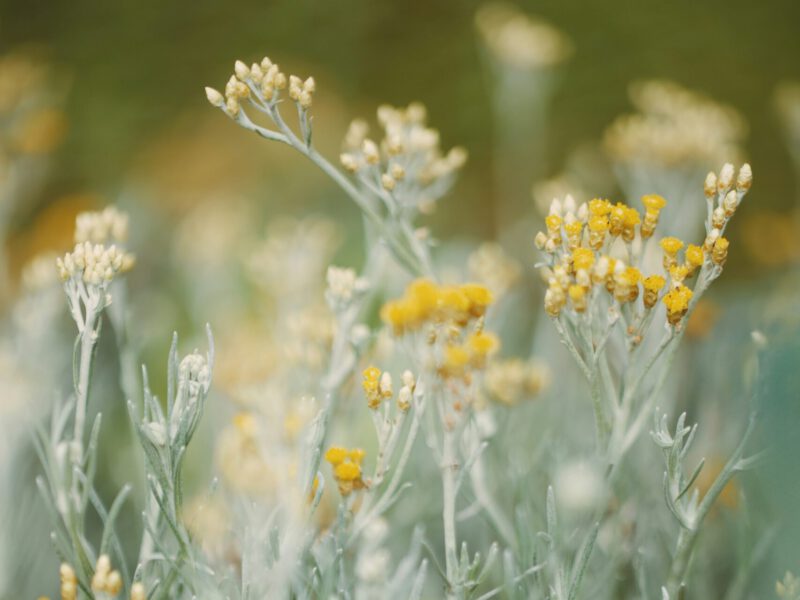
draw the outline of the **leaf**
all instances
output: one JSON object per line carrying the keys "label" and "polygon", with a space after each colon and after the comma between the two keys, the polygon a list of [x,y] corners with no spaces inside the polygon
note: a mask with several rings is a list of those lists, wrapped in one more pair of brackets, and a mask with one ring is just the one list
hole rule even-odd
{"label": "leaf", "polygon": [[576,600],[581,582],[598,534],[599,526],[599,522],[596,522],[592,528],[577,557],[571,574],[568,595],[568,600]]}

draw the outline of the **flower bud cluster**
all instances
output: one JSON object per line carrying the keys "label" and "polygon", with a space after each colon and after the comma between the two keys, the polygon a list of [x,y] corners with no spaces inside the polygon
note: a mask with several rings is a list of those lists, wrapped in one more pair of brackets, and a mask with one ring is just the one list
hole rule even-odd
{"label": "flower bud cluster", "polygon": [[[264,57],[260,63],[254,63],[248,67],[244,62],[237,60],[234,66],[234,73],[227,82],[223,95],[215,89],[209,87],[205,88],[207,99],[214,106],[224,109],[228,115],[235,118],[239,115],[242,102],[251,99],[251,94],[256,93],[268,103],[277,102],[280,91],[286,89],[289,81],[278,65],[273,63],[268,57]],[[313,79],[309,79],[308,103],[310,107],[310,95],[313,91]]]}
{"label": "flower bud cluster", "polygon": [[362,476],[362,469],[361,467],[365,454],[363,450],[358,448],[348,449],[336,446],[332,446],[325,452],[325,458],[331,465],[333,469],[334,477],[338,484],[339,490],[342,496],[348,496],[352,491],[363,489],[365,486]]}
{"label": "flower bud cluster", "polygon": [[130,270],[134,263],[133,255],[120,250],[115,246],[106,247],[101,244],[93,244],[88,241],[76,244],[72,252],[68,253],[62,258],[56,258],[56,264],[60,278],[65,282],[72,280],[80,280],[88,285],[98,287],[106,287],[116,274]]}
{"label": "flower bud cluster", "polygon": [[[614,205],[607,200],[596,199],[577,207],[569,195],[564,201],[554,200],[545,222],[547,231],[536,234],[535,244],[548,257],[543,273],[548,285],[544,300],[545,311],[556,319],[568,306],[574,315],[588,312],[604,289],[619,306],[636,303],[641,295],[643,315],[655,307],[664,288],[662,299],[667,311],[667,320],[670,325],[677,326],[688,312],[694,291],[685,283],[707,265],[718,272],[727,258],[728,242],[721,234],[751,184],[752,174],[749,165],[743,165],[737,176],[732,165],[726,164],[718,175],[710,173],[705,182],[704,189],[710,205],[715,205],[707,224],[708,234],[703,245],[686,244],[678,238],[664,237],[659,242],[663,255],[664,276],[657,274],[644,277],[639,268],[618,257],[621,249],[627,247],[628,260],[635,258],[634,247],[640,248],[655,233],[660,212],[667,203],[661,196],[649,195],[642,198],[645,209],[644,215],[620,202]],[[633,327],[629,334],[638,336],[638,327]]]}
{"label": "flower bud cluster", "polygon": [[101,211],[80,213],[76,218],[75,243],[89,242],[96,244],[105,244],[110,242],[123,243],[127,240],[128,232],[128,215],[111,205]]}
{"label": "flower bud cluster", "polygon": [[345,170],[358,176],[392,194],[403,202],[416,202],[421,209],[430,208],[430,204],[446,193],[455,172],[465,164],[467,155],[462,147],[454,147],[446,155],[441,152],[439,131],[426,126],[427,111],[421,103],[413,103],[404,109],[383,105],[379,107],[377,113],[378,121],[384,133],[382,140],[377,142],[368,137],[369,127],[365,121],[357,119],[352,122],[344,139],[344,151],[340,156],[340,161]]}
{"label": "flower bud cluster", "polygon": [[631,87],[630,97],[639,112],[622,116],[616,119],[605,132],[604,143],[606,149],[615,161],[639,166],[643,163],[661,167],[669,167],[682,164],[701,165],[715,164],[726,157],[736,156],[747,129],[743,118],[733,109],[670,81],[651,80],[637,83]]}
{"label": "flower bud cluster", "polygon": [[500,343],[496,335],[483,331],[483,318],[493,299],[491,292],[485,286],[473,283],[457,285],[438,285],[427,279],[417,279],[410,284],[401,298],[387,302],[382,308],[381,317],[386,324],[391,326],[396,336],[412,335],[421,332],[427,345],[431,348],[434,366],[440,376],[469,381],[473,370],[485,368],[488,358],[498,351]]}
{"label": "flower bud cluster", "polygon": [[[362,384],[368,407],[372,410],[379,409],[383,402],[392,398],[394,394],[393,389],[393,381],[390,372],[381,372],[377,367],[371,366],[363,371],[362,375],[363,379]],[[411,370],[405,370],[402,375],[402,384],[396,399],[398,409],[405,413],[410,409],[414,391],[416,387],[416,380]]]}
{"label": "flower bud cluster", "polygon": [[501,2],[492,2],[484,5],[476,13],[475,24],[484,44],[494,57],[512,67],[527,69],[543,69],[554,66],[566,60],[572,52],[572,45],[563,33],[548,23],[521,11],[512,5]]}
{"label": "flower bud cluster", "polygon": [[312,76],[304,80],[299,77],[291,75],[289,79],[289,97],[293,100],[302,108],[307,110],[311,107],[312,101],[312,96],[316,88],[315,81]]}
{"label": "flower bud cluster", "polygon": [[91,587],[93,592],[105,594],[113,598],[119,594],[123,586],[121,575],[117,570],[112,570],[110,560],[108,556],[103,554],[97,560],[95,571],[91,581]]}
{"label": "flower bud cluster", "polygon": [[345,308],[351,304],[353,300],[366,292],[369,287],[369,283],[365,278],[359,277],[353,269],[330,266],[327,272],[327,289],[325,293],[326,299],[332,310],[336,311]]}
{"label": "flower bud cluster", "polygon": [[207,359],[196,350],[192,353],[184,357],[180,364],[178,373],[179,381],[179,385],[184,386],[188,392],[190,397],[195,397],[201,393],[207,393],[210,386],[211,378],[211,374]]}
{"label": "flower bud cluster", "polygon": [[489,362],[484,376],[484,388],[492,399],[502,404],[509,405],[514,405],[524,400],[536,397],[550,384],[550,371],[546,366],[537,361],[524,361],[518,358],[496,359]]}
{"label": "flower bud cluster", "polygon": [[716,265],[722,267],[726,261],[729,242],[722,234],[737,208],[752,185],[752,171],[750,165],[746,163],[742,165],[737,174],[732,164],[726,162],[718,174],[709,171],[704,184],[704,192],[709,206],[709,218],[706,224],[707,235],[703,245],[704,251],[709,254]]}

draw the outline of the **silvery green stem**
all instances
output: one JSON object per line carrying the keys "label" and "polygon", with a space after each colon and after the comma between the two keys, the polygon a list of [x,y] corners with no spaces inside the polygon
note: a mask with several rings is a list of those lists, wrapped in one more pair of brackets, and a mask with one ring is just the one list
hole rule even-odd
{"label": "silvery green stem", "polygon": [[513,548],[517,546],[513,527],[495,501],[487,486],[483,461],[482,460],[483,456],[481,452],[476,458],[470,470],[470,475],[473,485],[473,490],[478,501],[483,508],[502,537],[504,542],[508,547]]}
{"label": "silvery green stem", "polygon": [[[93,352],[98,336],[96,329],[96,324],[99,313],[87,308],[85,324],[80,334],[80,359],[78,379],[76,383],[76,407],[73,439],[82,450],[83,438],[87,408],[89,399],[89,389],[93,358]],[[79,456],[73,458],[79,461]]]}
{"label": "silvery green stem", "polygon": [[454,432],[445,430],[443,440],[442,465],[441,464],[443,489],[443,520],[447,586],[447,598],[460,598],[460,584],[458,580],[458,568],[456,538],[455,511],[456,493],[456,471],[458,467],[456,460]]}

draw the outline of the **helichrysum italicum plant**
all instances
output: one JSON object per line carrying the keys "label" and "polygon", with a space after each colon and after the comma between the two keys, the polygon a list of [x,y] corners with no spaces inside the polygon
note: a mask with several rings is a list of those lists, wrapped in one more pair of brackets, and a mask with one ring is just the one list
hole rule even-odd
{"label": "helichrysum italicum plant", "polygon": [[[39,483],[51,513],[54,546],[61,560],[61,598],[152,598],[544,598],[557,600],[632,595],[676,600],[691,590],[691,565],[699,534],[713,504],[733,475],[754,465],[758,456],[744,456],[758,415],[756,402],[740,443],[701,496],[701,467],[685,468],[697,430],[682,413],[674,427],[656,409],[693,309],[710,284],[721,275],[728,256],[727,226],[752,184],[751,167],[726,165],[705,177],[705,235],[694,244],[661,234],[662,215],[671,208],[667,198],[652,193],[641,198],[642,210],[600,198],[578,205],[570,196],[554,201],[534,244],[543,254],[544,307],[583,377],[595,426],[596,462],[571,456],[553,476],[532,457],[525,473],[492,450],[508,443],[501,421],[522,415],[523,401],[563,382],[563,372],[552,372],[537,358],[504,356],[495,326],[502,297],[520,277],[520,267],[496,245],[484,245],[468,259],[469,280],[442,276],[432,256],[430,235],[416,228],[416,219],[445,195],[467,156],[461,148],[443,152],[421,104],[377,110],[383,139],[372,140],[366,122],[355,120],[348,129],[337,168],[312,146],[311,110],[318,90],[315,79],[290,76],[266,58],[249,66],[238,60],[223,93],[207,87],[208,100],[243,128],[293,147],[323,170],[363,210],[370,238],[386,246],[397,264],[381,263],[371,252],[362,271],[330,264],[335,235],[326,221],[287,222],[274,229],[246,261],[250,278],[273,297],[266,328],[273,339],[263,346],[242,345],[244,355],[226,367],[222,356],[220,385],[237,407],[215,444],[215,485],[191,499],[184,498],[183,465],[211,391],[215,352],[209,329],[208,351],[179,357],[176,335],[169,351],[165,403],[152,393],[146,371],[124,383],[130,417],[143,458],[145,500],[138,553],[129,557],[114,525],[131,489],[126,484],[107,508],[93,485],[99,450],[100,416],[89,427],[92,369],[104,314],[110,318],[125,366],[136,356],[127,343],[121,277],[135,262],[125,245],[127,218],[115,208],[78,217],[75,249],[56,261],[77,333],[74,357],[74,395],[54,409],[50,431],[41,431],[37,443],[44,471]],[[645,489],[619,481],[641,476],[629,452],[656,414],[651,437],[665,458],[661,510],[649,505]],[[661,526],[675,548],[664,555],[653,540],[636,538],[636,525],[649,534]],[[288,125],[281,111],[288,103],[297,109],[297,130]],[[776,591],[790,598],[796,582],[789,574]],[[419,525],[400,536],[399,514]],[[96,540],[86,525],[95,515],[103,524]],[[267,347],[265,365],[247,362]],[[622,571],[636,572],[623,593]],[[379,326],[368,318],[376,305]],[[256,124],[258,112],[272,124]],[[486,526],[467,523],[478,515]]]}

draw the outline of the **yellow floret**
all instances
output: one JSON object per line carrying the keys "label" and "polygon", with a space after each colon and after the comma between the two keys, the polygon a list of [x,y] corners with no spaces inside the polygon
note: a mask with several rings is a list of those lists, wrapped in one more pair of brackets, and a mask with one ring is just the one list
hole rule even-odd
{"label": "yellow floret", "polygon": [[675,256],[680,249],[684,247],[684,242],[677,238],[673,237],[664,237],[660,242],[662,249],[670,256]]}
{"label": "yellow floret", "polygon": [[641,273],[638,268],[632,267],[628,267],[616,277],[617,282],[623,284],[621,285],[633,286],[637,285],[641,279]]}
{"label": "yellow floret", "polygon": [[462,346],[451,345],[445,348],[445,365],[448,370],[453,371],[459,371],[465,367],[468,363],[470,358],[469,352]]}
{"label": "yellow floret", "polygon": [[468,312],[475,317],[479,317],[485,314],[486,309],[493,301],[493,297],[491,291],[485,286],[473,283],[469,283],[461,285],[461,292],[465,295],[469,302]]}
{"label": "yellow floret", "polygon": [[417,318],[417,314],[408,303],[402,300],[395,300],[387,302],[381,309],[380,315],[383,322],[391,326],[395,335],[401,335],[407,330],[413,328],[416,324]]}
{"label": "yellow floret", "polygon": [[545,217],[545,222],[549,231],[557,230],[561,226],[562,220],[558,215],[552,214]]}
{"label": "yellow floret", "polygon": [[666,204],[666,200],[661,196],[657,194],[650,194],[648,195],[642,196],[641,200],[643,204],[648,211],[656,212],[661,210]]}
{"label": "yellow floret", "polygon": [[499,347],[500,343],[498,338],[494,334],[485,332],[472,333],[468,340],[469,348],[475,354],[484,357],[494,353]]}
{"label": "yellow floret", "polygon": [[342,464],[347,457],[348,453],[347,449],[342,447],[332,446],[326,451],[325,455],[325,459],[331,464],[335,466]]}
{"label": "yellow floret", "polygon": [[439,297],[439,305],[445,312],[450,317],[458,318],[469,311],[470,307],[470,300],[464,291],[458,287],[454,286],[446,286],[441,289]]}
{"label": "yellow floret", "polygon": [[588,226],[591,231],[595,232],[602,233],[606,232],[609,228],[609,222],[606,216],[595,215],[589,219]]}
{"label": "yellow floret", "polygon": [[432,281],[425,279],[417,279],[408,286],[406,293],[407,300],[416,310],[417,318],[421,320],[427,320],[439,304],[439,289]]}
{"label": "yellow floret", "polygon": [[364,458],[365,454],[364,450],[360,448],[354,448],[349,451],[348,455],[351,461],[359,465],[361,464]]}
{"label": "yellow floret", "polygon": [[633,208],[625,207],[622,217],[624,227],[632,227],[640,223],[641,220],[639,212]]}
{"label": "yellow floret", "polygon": [[658,293],[664,286],[666,282],[665,277],[658,275],[651,275],[643,280],[643,286],[646,291],[654,293]]}
{"label": "yellow floret", "polygon": [[380,378],[381,372],[378,368],[374,366],[370,366],[364,370],[362,374],[365,381],[373,381],[373,380],[377,382]]}
{"label": "yellow floret", "polygon": [[337,480],[348,482],[356,481],[361,475],[361,471],[360,466],[353,462],[342,462],[336,466],[334,470],[334,475]]}
{"label": "yellow floret", "polygon": [[589,270],[594,263],[595,259],[594,252],[588,248],[576,248],[573,252],[572,256],[573,264],[575,270],[585,269]]}
{"label": "yellow floret", "polygon": [[690,266],[696,268],[702,265],[704,261],[704,253],[702,247],[693,244],[689,244],[687,248],[685,253],[686,259]]}
{"label": "yellow floret", "polygon": [[565,230],[568,236],[576,236],[580,234],[584,224],[580,221],[575,221],[566,225],[565,226]]}
{"label": "yellow floret", "polygon": [[691,290],[682,284],[679,284],[664,296],[663,301],[667,309],[667,317],[670,324],[676,325],[688,310],[689,304],[693,294]]}
{"label": "yellow floret", "polygon": [[604,199],[594,199],[589,202],[588,206],[590,213],[594,216],[599,216],[601,217],[607,215],[611,210],[611,204],[608,200]]}

